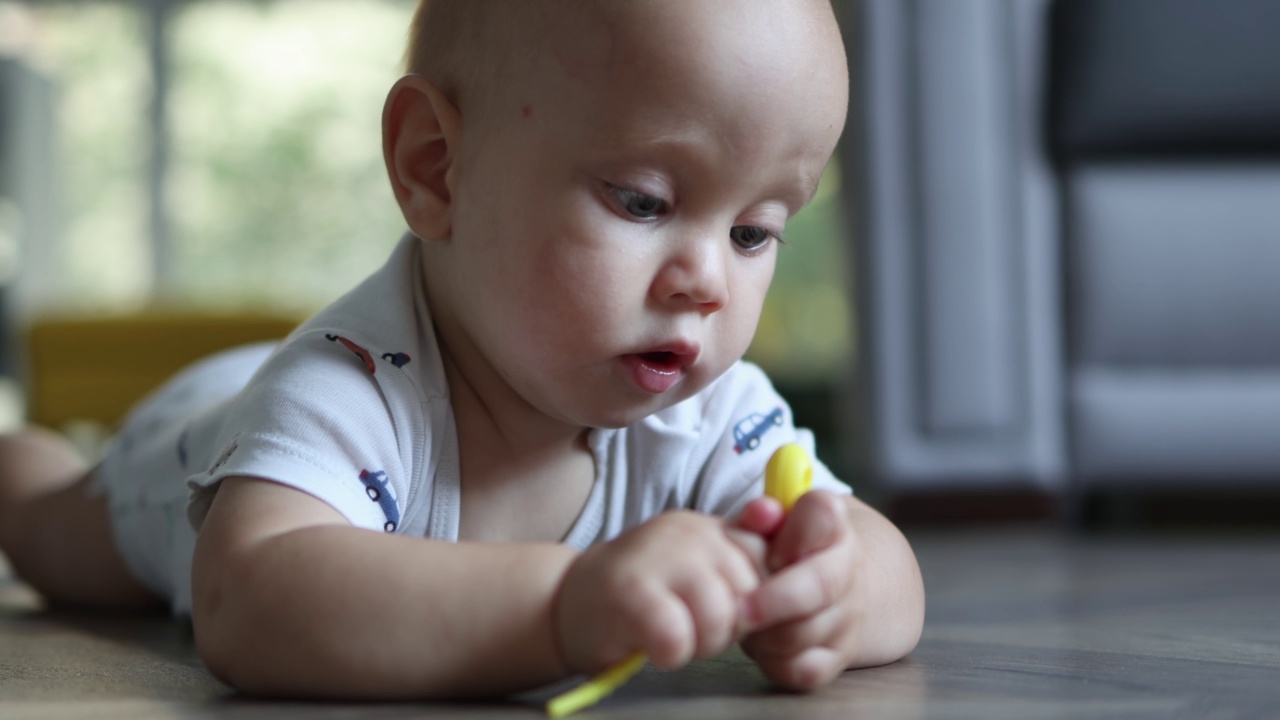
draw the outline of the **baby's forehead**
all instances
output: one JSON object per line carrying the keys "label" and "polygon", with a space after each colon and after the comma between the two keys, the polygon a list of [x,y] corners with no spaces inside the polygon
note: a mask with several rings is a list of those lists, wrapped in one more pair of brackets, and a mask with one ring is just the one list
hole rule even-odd
{"label": "baby's forehead", "polygon": [[[845,55],[834,15],[827,0],[637,0],[562,2],[551,0],[530,4],[523,22],[492,38],[500,45],[512,42],[518,67],[529,71],[562,73],[571,79],[586,80],[605,75],[620,83],[638,77],[673,83],[692,75],[702,75],[705,81],[752,82],[761,94],[768,95],[771,83],[792,82],[796,77],[831,69],[844,82]],[[513,80],[518,72],[505,76]]]}
{"label": "baby's forehead", "polygon": [[[593,65],[616,63],[672,63],[734,48],[745,58],[766,59],[781,48],[809,38],[795,37],[797,29],[812,35],[815,28],[836,23],[828,0],[423,0],[414,21],[410,67],[417,69],[414,60],[450,60],[464,64],[503,64],[502,60],[526,61],[550,55],[566,63]],[[764,28],[746,21],[759,15],[766,9],[776,21]]]}
{"label": "baby's forehead", "polygon": [[[445,0],[426,20],[452,23],[430,35],[452,48],[452,60],[441,46],[434,51],[445,58],[440,68],[424,73],[453,99],[478,132],[526,117],[577,119],[593,116],[592,125],[600,129],[612,125],[604,115],[687,114],[705,110],[707,118],[749,114],[756,104],[806,107],[807,118],[778,112],[778,124],[788,123],[788,133],[811,125],[842,126],[848,90],[843,47],[828,0]],[[740,141],[749,145],[754,138],[746,133]]]}
{"label": "baby's forehead", "polygon": [[595,55],[589,59],[599,62],[673,63],[709,55],[733,55],[744,61],[763,61],[778,56],[780,50],[815,50],[811,41],[824,27],[835,28],[835,19],[828,0],[638,0],[562,2],[546,0],[543,29],[552,45],[563,53],[578,52]]}

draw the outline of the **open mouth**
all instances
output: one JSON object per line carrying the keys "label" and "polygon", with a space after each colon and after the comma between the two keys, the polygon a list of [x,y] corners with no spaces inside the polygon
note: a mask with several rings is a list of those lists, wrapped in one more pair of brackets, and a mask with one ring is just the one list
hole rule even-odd
{"label": "open mouth", "polygon": [[699,354],[697,345],[673,344],[667,349],[652,350],[624,356],[623,361],[630,370],[630,375],[638,387],[649,393],[658,394],[664,393],[680,382],[685,375],[686,369],[696,362]]}
{"label": "open mouth", "polygon": [[657,351],[655,352],[648,352],[639,354],[639,356],[647,365],[660,372],[677,372],[683,363],[683,357],[671,351]]}

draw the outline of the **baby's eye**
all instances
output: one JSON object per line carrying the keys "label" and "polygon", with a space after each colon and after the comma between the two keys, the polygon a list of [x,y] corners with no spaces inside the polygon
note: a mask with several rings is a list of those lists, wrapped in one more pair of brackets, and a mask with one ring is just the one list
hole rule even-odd
{"label": "baby's eye", "polygon": [[770,231],[764,228],[756,226],[733,226],[730,231],[730,236],[732,240],[739,248],[749,251],[762,249],[775,235]]}
{"label": "baby's eye", "polygon": [[651,195],[611,185],[609,189],[627,213],[640,220],[655,220],[667,210],[667,204],[665,200]]}

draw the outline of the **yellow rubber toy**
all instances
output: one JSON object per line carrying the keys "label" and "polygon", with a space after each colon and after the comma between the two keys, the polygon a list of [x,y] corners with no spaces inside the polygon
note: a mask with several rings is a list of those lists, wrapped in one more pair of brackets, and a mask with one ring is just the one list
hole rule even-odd
{"label": "yellow rubber toy", "polygon": [[765,494],[779,501],[785,511],[789,512],[797,500],[810,489],[812,481],[812,464],[805,450],[797,444],[789,444],[781,447],[772,455],[766,467],[765,480]]}
{"label": "yellow rubber toy", "polygon": [[[553,718],[561,718],[595,704],[623,685],[647,663],[647,656],[640,651],[629,656],[583,684],[550,700],[547,705],[547,714]],[[812,480],[812,466],[807,453],[798,444],[787,444],[775,451],[767,464],[765,474],[765,494],[779,500],[785,510],[789,511],[798,499],[809,490]]]}

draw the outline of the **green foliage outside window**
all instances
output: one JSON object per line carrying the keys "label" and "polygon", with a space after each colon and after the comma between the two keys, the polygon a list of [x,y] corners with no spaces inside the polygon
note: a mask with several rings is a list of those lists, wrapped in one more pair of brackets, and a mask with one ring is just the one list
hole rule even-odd
{"label": "green foliage outside window", "polygon": [[[209,306],[269,306],[306,314],[338,296],[383,262],[403,227],[383,170],[379,138],[382,101],[398,74],[411,0],[201,0],[180,5],[169,25],[171,88],[168,107],[172,139],[165,200],[169,211],[174,275],[166,283],[176,294],[164,301]],[[133,3],[81,1],[27,9],[38,20],[35,56],[60,87],[59,122],[62,204],[66,211],[51,298],[64,307],[128,309],[146,303],[153,292],[146,224],[147,118],[150,85],[144,17]],[[830,167],[813,204],[790,222],[776,277],[750,357],[783,382],[810,384],[842,372],[849,361],[852,330],[848,301],[847,234],[840,226],[838,172]]]}
{"label": "green foliage outside window", "polygon": [[336,297],[382,263],[404,228],[385,175],[379,138],[383,98],[400,71],[401,52],[413,3],[403,1],[279,0],[270,3],[208,2],[187,4],[174,18],[172,39],[174,83],[171,117],[174,137],[171,204],[176,255],[176,283],[188,300],[204,304],[268,304],[308,311]]}

